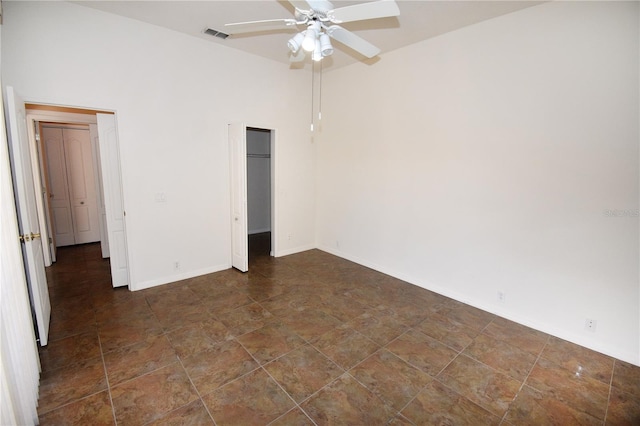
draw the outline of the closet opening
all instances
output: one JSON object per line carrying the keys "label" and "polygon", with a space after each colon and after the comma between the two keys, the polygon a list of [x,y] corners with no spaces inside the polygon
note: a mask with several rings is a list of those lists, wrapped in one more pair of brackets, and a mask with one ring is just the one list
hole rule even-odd
{"label": "closet opening", "polygon": [[247,219],[249,263],[259,262],[261,258],[272,256],[272,197],[271,190],[272,184],[271,180],[272,172],[272,130],[266,129],[247,127],[246,131],[247,197]]}

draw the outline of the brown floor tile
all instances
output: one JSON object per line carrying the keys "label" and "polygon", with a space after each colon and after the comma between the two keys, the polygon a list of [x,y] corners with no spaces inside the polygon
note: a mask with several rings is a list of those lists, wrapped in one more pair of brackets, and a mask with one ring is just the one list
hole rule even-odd
{"label": "brown floor tile", "polygon": [[395,411],[388,406],[373,393],[364,387],[348,374],[345,374],[301,404],[301,408],[306,412],[317,425],[381,425],[385,424],[394,417]]}
{"label": "brown floor tile", "polygon": [[384,314],[393,318],[407,327],[412,327],[420,323],[424,320],[431,314],[428,310],[407,301],[387,301],[382,305],[376,307],[376,310],[384,312]]}
{"label": "brown floor tile", "polygon": [[217,278],[218,273],[213,273],[191,278],[188,280],[187,287],[196,294],[202,298],[216,297],[227,292],[231,289],[235,288],[232,284],[228,284]]}
{"label": "brown floor tile", "polygon": [[314,341],[313,345],[325,355],[341,367],[346,370],[354,366],[359,363],[379,349],[379,345],[346,325],[342,325],[324,334]]}
{"label": "brown floor tile", "polygon": [[291,330],[282,324],[274,322],[254,331],[250,332],[239,337],[237,339],[252,356],[261,364],[265,364],[307,343]]}
{"label": "brown floor tile", "polygon": [[40,348],[39,353],[42,371],[47,371],[92,358],[99,357],[101,353],[97,331],[94,329],[93,331],[72,336],[49,342],[47,346]]}
{"label": "brown floor tile", "polygon": [[367,307],[356,301],[342,296],[338,297],[331,297],[318,303],[317,309],[322,311],[335,318],[343,322],[354,318],[365,313],[367,309]]}
{"label": "brown floor tile", "polygon": [[317,340],[323,334],[341,325],[342,322],[320,310],[311,309],[293,314],[281,319],[283,323],[301,337],[310,342]]}
{"label": "brown floor tile", "polygon": [[231,288],[224,293],[211,297],[202,298],[201,302],[209,311],[212,315],[217,316],[223,315],[226,312],[255,302],[251,298],[236,288]]}
{"label": "brown floor tile", "polygon": [[49,341],[51,342],[71,336],[86,333],[96,332],[97,328],[94,317],[93,315],[91,320],[77,319],[72,318],[68,319],[60,320],[53,317],[51,319],[49,331]]}
{"label": "brown floor tile", "polygon": [[161,334],[163,331],[161,325],[154,317],[134,320],[127,322],[105,324],[98,329],[102,350],[107,352],[145,340],[147,337]]}
{"label": "brown floor tile", "polygon": [[502,340],[511,345],[526,351],[534,355],[538,356],[544,347],[548,339],[548,335],[539,331],[530,328],[502,318],[496,318],[483,330],[483,334]]}
{"label": "brown floor tile", "polygon": [[223,323],[215,319],[210,319],[196,323],[192,323],[180,328],[175,329],[167,333],[166,335],[179,356],[183,358],[188,356],[214,347],[216,343],[231,339],[232,335]]}
{"label": "brown floor tile", "polygon": [[297,349],[270,363],[263,366],[269,373],[285,390],[296,402],[302,401],[343,373],[341,369],[314,348],[308,345]]}
{"label": "brown floor tile", "polygon": [[128,380],[173,363],[178,360],[175,351],[164,334],[157,336],[151,336],[141,342],[112,351],[104,354],[104,359],[110,386],[113,386],[124,381]]}
{"label": "brown floor tile", "polygon": [[612,387],[606,419],[606,425],[640,425],[640,396],[634,395]]}
{"label": "brown floor tile", "polygon": [[[610,357],[577,345],[555,337],[550,337],[549,340],[542,353],[542,358],[546,359],[570,371],[575,374],[586,375],[607,384],[611,383],[614,364],[614,359]],[[640,383],[640,374],[638,377],[638,383]]]}
{"label": "brown floor tile", "polygon": [[458,353],[453,349],[418,331],[411,329],[386,346],[388,350],[415,367],[432,376],[436,376],[444,367],[456,357]]}
{"label": "brown floor tile", "polygon": [[257,368],[258,364],[253,359],[250,355],[239,343],[233,340],[218,343],[212,348],[189,356],[182,360],[184,366],[189,376],[193,382],[201,396],[206,395],[222,385],[243,375]]}
{"label": "brown floor tile", "polygon": [[440,313],[436,313],[431,315],[425,320],[413,328],[458,351],[462,350],[471,343],[478,334],[476,330],[470,328],[455,321]]}
{"label": "brown floor tile", "polygon": [[82,426],[90,424],[93,425],[115,425],[115,420],[113,416],[113,411],[110,402],[108,391],[103,391],[71,403],[62,407],[49,412],[39,418],[41,426],[54,425],[75,425]]}
{"label": "brown floor tile", "polygon": [[432,380],[430,376],[404,361],[385,349],[381,349],[348,372],[366,387],[397,410],[401,409],[422,389]]}
{"label": "brown floor tile", "polygon": [[178,305],[171,308],[161,308],[154,310],[154,314],[162,326],[163,330],[167,332],[189,325],[201,322],[209,318],[214,318],[205,305],[201,304],[189,304],[187,305]]}
{"label": "brown floor tile", "polygon": [[207,394],[203,399],[215,421],[217,425],[266,424],[282,415],[291,409],[295,404],[273,379],[260,368]]}
{"label": "brown floor tile", "polygon": [[252,303],[227,312],[225,314],[218,317],[233,334],[233,335],[238,336],[258,329],[263,327],[274,320],[273,315],[266,310],[258,303]]}
{"label": "brown floor tile", "polygon": [[521,386],[521,382],[507,376],[464,355],[460,355],[436,378],[449,388],[496,415],[501,417],[505,413]]}
{"label": "brown floor tile", "polygon": [[369,338],[380,345],[385,345],[405,332],[408,328],[399,318],[382,307],[379,309],[369,309],[368,312],[355,318],[347,323],[347,325]]}
{"label": "brown floor tile", "polygon": [[499,371],[521,382],[523,382],[533,367],[537,357],[530,353],[508,344],[503,341],[481,334],[475,338],[473,342],[464,350],[464,354],[494,368]]}
{"label": "brown floor tile", "polygon": [[241,290],[248,296],[255,301],[260,302],[282,294],[288,289],[276,279],[263,276],[255,276],[250,278],[246,282],[238,283],[237,287]]}
{"label": "brown floor tile", "polygon": [[153,313],[145,298],[141,297],[131,298],[119,303],[104,305],[96,312],[96,320],[99,326],[114,323],[122,323],[139,319],[144,319],[153,318]]}
{"label": "brown floor tile", "polygon": [[403,416],[417,425],[427,424],[440,425],[496,425],[500,424],[500,418],[436,381],[433,381],[422,390],[401,412]]}
{"label": "brown floor tile", "polygon": [[490,313],[460,302],[453,300],[448,300],[439,310],[440,314],[446,312],[446,315],[452,320],[464,325],[477,331],[482,331],[496,316]]}
{"label": "brown floor tile", "polygon": [[76,400],[99,392],[107,389],[107,383],[101,356],[62,367],[41,373],[40,380],[38,407],[38,412],[43,414],[68,403]]}
{"label": "brown floor tile", "polygon": [[407,283],[402,289],[403,294],[410,302],[422,307],[423,309],[431,311],[450,299],[431,291],[412,284]]}
{"label": "brown floor tile", "polygon": [[504,412],[503,424],[640,424],[640,368],[558,339],[319,250],[312,250],[278,258],[268,256],[272,241],[269,233],[249,237],[249,273],[230,269],[135,292],[111,286],[109,261],[101,258],[99,243],[59,248],[57,262],[46,271],[52,306],[49,345],[41,350],[42,376],[38,409],[43,424],[113,424],[115,411],[119,424],[215,424],[202,395],[220,423],[292,425],[327,424],[497,424]]}
{"label": "brown floor tile", "polygon": [[403,416],[399,414],[392,419],[387,423],[387,426],[414,426],[414,423],[410,421]]}
{"label": "brown floor tile", "polygon": [[211,425],[215,424],[201,400],[198,399],[182,407],[170,412],[147,425],[162,426],[190,426]]}
{"label": "brown floor tile", "polygon": [[143,424],[157,419],[169,412],[196,400],[198,396],[183,368],[179,363],[175,363],[118,385],[111,389],[112,399],[117,420],[119,424]]}
{"label": "brown floor tile", "polygon": [[299,291],[293,290],[261,302],[261,305],[273,315],[279,317],[284,317],[310,309],[316,309],[320,302],[311,295],[301,294]]}
{"label": "brown floor tile", "polygon": [[612,383],[612,386],[636,396],[640,396],[640,367],[618,360],[615,361]]}
{"label": "brown floor tile", "polygon": [[109,282],[106,286],[98,288],[90,294],[93,306],[98,311],[108,309],[112,306],[125,302],[129,300],[139,298],[144,299],[142,292],[132,292],[126,287],[113,288]]}
{"label": "brown floor tile", "polygon": [[282,416],[270,423],[269,422],[269,426],[314,426],[314,424],[309,417],[304,414],[299,408],[295,408]]}
{"label": "brown floor tile", "polygon": [[590,377],[578,375],[544,359],[540,359],[527,379],[526,384],[540,392],[545,396],[558,400],[570,406],[579,412],[583,412],[602,421],[604,420],[610,387],[599,381]]}
{"label": "brown floor tile", "polygon": [[602,425],[602,420],[575,409],[558,400],[544,394],[528,386],[524,386],[512,404],[505,418],[505,420],[515,425],[524,424],[557,425],[557,426],[574,425]]}
{"label": "brown floor tile", "polygon": [[160,288],[157,293],[148,295],[145,297],[153,311],[169,309],[174,308],[178,306],[183,307],[195,305],[199,304],[202,298],[201,295],[197,294],[186,285],[179,285],[179,283],[174,283],[173,287],[167,287],[167,289]]}

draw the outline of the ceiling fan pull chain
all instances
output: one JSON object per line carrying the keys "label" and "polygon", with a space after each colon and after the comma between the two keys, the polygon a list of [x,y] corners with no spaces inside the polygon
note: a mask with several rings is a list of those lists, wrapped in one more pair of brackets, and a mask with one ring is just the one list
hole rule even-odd
{"label": "ceiling fan pull chain", "polygon": [[310,128],[312,133],[314,130],[314,102],[315,80],[315,61],[311,61],[312,68],[311,72],[312,76],[311,93],[311,124]]}
{"label": "ceiling fan pull chain", "polygon": [[318,114],[318,118],[319,122],[322,118],[321,116],[322,108],[322,84],[323,68],[322,61],[320,61],[320,70],[319,91],[319,103]]}

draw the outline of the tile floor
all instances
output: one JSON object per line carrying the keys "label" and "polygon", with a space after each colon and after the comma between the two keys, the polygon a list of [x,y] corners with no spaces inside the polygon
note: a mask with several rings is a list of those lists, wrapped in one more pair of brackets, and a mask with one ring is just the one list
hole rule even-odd
{"label": "tile floor", "polygon": [[252,242],[249,274],[228,270],[138,292],[111,288],[108,262],[100,258],[99,244],[60,248],[58,262],[47,271],[53,308],[49,345],[40,350],[42,369],[39,409],[41,424],[124,425],[156,424],[279,425],[384,425],[486,425],[640,425],[640,368],[514,323],[317,250],[276,259],[256,254],[265,243],[265,235]]}

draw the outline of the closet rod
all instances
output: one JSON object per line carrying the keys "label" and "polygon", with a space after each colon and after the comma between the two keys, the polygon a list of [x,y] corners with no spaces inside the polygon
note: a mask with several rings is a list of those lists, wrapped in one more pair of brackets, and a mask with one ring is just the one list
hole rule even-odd
{"label": "closet rod", "polygon": [[270,158],[270,154],[247,154],[247,157],[256,158]]}

